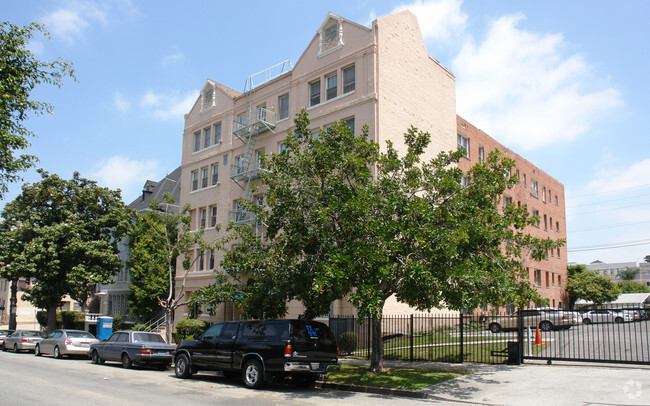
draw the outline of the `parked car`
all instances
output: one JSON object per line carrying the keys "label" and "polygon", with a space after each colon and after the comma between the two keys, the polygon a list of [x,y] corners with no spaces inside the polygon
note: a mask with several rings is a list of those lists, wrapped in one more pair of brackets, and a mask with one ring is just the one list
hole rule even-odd
{"label": "parked car", "polygon": [[623,313],[627,313],[631,315],[633,319],[633,321],[638,321],[647,319],[647,314],[645,310],[640,308],[634,308],[632,307],[630,308],[612,309],[618,311],[622,311]]}
{"label": "parked car", "polygon": [[497,333],[503,330],[514,330],[518,329],[520,311],[523,322],[523,328],[529,327],[534,328],[538,327],[543,331],[550,331],[554,329],[569,328],[573,325],[572,318],[565,312],[560,310],[538,309],[524,309],[513,313],[508,316],[498,316],[490,318],[486,321],[487,329],[494,333]]}
{"label": "parked car", "polygon": [[32,330],[17,330],[5,338],[3,345],[3,350],[6,351],[10,349],[14,352],[25,351],[34,351],[36,344],[42,340],[44,336],[40,331]]}
{"label": "parked car", "polygon": [[88,357],[88,352],[91,345],[100,342],[93,335],[85,331],[64,329],[60,330],[55,330],[48,335],[40,342],[36,344],[34,351],[36,356],[51,354],[56,358],[61,358],[65,355],[72,355]]}
{"label": "parked car", "polygon": [[338,365],[338,349],[336,341],[327,325],[319,322],[302,320],[270,320],[268,321],[251,321],[219,323],[209,327],[199,339],[182,342],[177,348],[174,357],[176,377],[185,379],[202,370],[214,370],[221,371],[226,375],[240,375],[247,388],[262,388],[268,377],[281,378],[290,377],[293,382],[302,386],[313,386],[317,376]]}
{"label": "parked car", "polygon": [[106,340],[91,345],[88,353],[91,358],[93,364],[102,364],[106,361],[110,361],[121,362],[123,368],[130,368],[134,365],[149,365],[158,367],[161,369],[166,369],[172,360],[172,356],[176,347],[166,343],[163,337],[157,333],[142,331],[120,331],[114,333]]}
{"label": "parked car", "polygon": [[587,312],[583,314],[583,324],[602,323],[617,323],[630,322],[634,320],[634,316],[630,313],[616,310],[608,309],[596,309]]}
{"label": "parked car", "polygon": [[14,330],[0,330],[0,348],[4,349],[4,341],[7,336],[14,332]]}

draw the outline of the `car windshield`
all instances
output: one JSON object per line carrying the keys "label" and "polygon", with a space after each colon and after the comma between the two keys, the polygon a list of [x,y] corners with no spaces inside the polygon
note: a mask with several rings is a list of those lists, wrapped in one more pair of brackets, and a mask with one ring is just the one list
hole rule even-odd
{"label": "car windshield", "polygon": [[85,338],[94,339],[95,337],[91,334],[87,332],[67,332],[67,336],[71,338]]}
{"label": "car windshield", "polygon": [[149,333],[134,333],[133,336],[133,342],[150,342],[165,343],[165,342],[161,335]]}

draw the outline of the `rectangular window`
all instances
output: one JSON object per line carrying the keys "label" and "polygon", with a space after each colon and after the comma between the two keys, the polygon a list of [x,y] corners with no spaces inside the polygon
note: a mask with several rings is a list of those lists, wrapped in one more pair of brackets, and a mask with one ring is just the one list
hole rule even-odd
{"label": "rectangular window", "polygon": [[558,197],[559,196],[555,195],[555,205],[558,205]]}
{"label": "rectangular window", "polygon": [[215,255],[213,251],[210,251],[208,255],[209,255],[208,269],[211,270],[215,269]]}
{"label": "rectangular window", "polygon": [[215,205],[210,207],[210,227],[212,228],[216,227],[217,217],[217,206]]}
{"label": "rectangular window", "polygon": [[281,142],[278,146],[278,153],[282,153],[286,151],[287,151],[288,148],[287,148],[286,144],[282,143]]}
{"label": "rectangular window", "polygon": [[550,284],[549,272],[545,272],[545,276],[546,288],[549,288]]}
{"label": "rectangular window", "polygon": [[260,121],[267,121],[267,112],[266,105],[264,104],[257,107],[257,120]]}
{"label": "rectangular window", "polygon": [[236,174],[238,175],[243,173],[245,169],[244,166],[245,161],[243,155],[242,155],[235,157]]}
{"label": "rectangular window", "polygon": [[255,161],[255,169],[260,169],[261,167],[261,161],[265,151],[264,149],[259,149],[261,150],[257,150],[255,156],[256,154]]}
{"label": "rectangular window", "polygon": [[483,162],[484,158],[484,147],[480,146],[479,147],[479,162]]}
{"label": "rectangular window", "polygon": [[318,105],[320,102],[320,78],[319,80],[312,82],[309,84],[310,92],[310,106]]}
{"label": "rectangular window", "polygon": [[534,273],[534,282],[536,286],[541,286],[541,271],[539,270],[535,270]]}
{"label": "rectangular window", "polygon": [[468,177],[466,175],[462,175],[461,180],[461,186],[463,189],[468,187],[469,183]]}
{"label": "rectangular window", "polygon": [[228,154],[225,154],[223,157],[223,165],[227,165],[228,163]]}
{"label": "rectangular window", "polygon": [[203,129],[204,137],[204,148],[210,147],[212,139],[211,134],[211,129],[210,127]]}
{"label": "rectangular window", "polygon": [[210,167],[212,168],[211,173],[211,185],[214,186],[218,183],[218,175],[219,169],[218,164],[214,164]]}
{"label": "rectangular window", "polygon": [[326,77],[326,100],[334,99],[337,95],[337,75],[336,73]]}
{"label": "rectangular window", "polygon": [[208,185],[208,167],[205,167],[201,169],[201,188],[206,188]]}
{"label": "rectangular window", "polygon": [[458,149],[463,148],[464,148],[465,152],[465,153],[464,157],[469,158],[469,139],[460,134],[458,134],[457,139],[458,145]]}
{"label": "rectangular window", "polygon": [[192,171],[191,176],[192,180],[191,181],[192,187],[192,191],[194,191],[198,189],[198,170],[194,171]]}
{"label": "rectangular window", "polygon": [[518,181],[519,179],[520,181],[520,174],[518,169],[516,169],[515,175]]}
{"label": "rectangular window", "polygon": [[260,207],[264,206],[264,199],[263,195],[256,197],[256,205]]}
{"label": "rectangular window", "polygon": [[343,94],[351,92],[355,90],[355,66],[353,65],[343,69]]}
{"label": "rectangular window", "polygon": [[548,228],[547,216],[545,213],[543,217],[544,219],[544,230],[547,230]]}
{"label": "rectangular window", "polygon": [[279,112],[279,119],[281,120],[289,117],[289,96],[290,95],[286,94],[285,95],[279,96],[278,100]]}
{"label": "rectangular window", "polygon": [[221,142],[221,123],[218,123],[213,126],[214,132],[214,145],[219,145]]}
{"label": "rectangular window", "polygon": [[198,254],[198,270],[200,271],[205,269],[205,263],[204,259],[205,255],[204,256],[204,251],[199,251]]}
{"label": "rectangular window", "polygon": [[546,189],[545,185],[542,189],[542,200],[545,204],[546,202]]}
{"label": "rectangular window", "polygon": [[522,183],[524,187],[526,187],[527,181],[526,174],[523,174],[523,181]]}
{"label": "rectangular window", "polygon": [[[539,217],[539,211],[535,209],[533,209],[532,212],[532,216],[537,217]],[[533,226],[538,227],[539,227],[539,218],[537,218],[533,224]]]}
{"label": "rectangular window", "polygon": [[355,122],[355,118],[353,117],[348,119],[347,120],[346,118],[345,123],[352,131],[354,133]]}
{"label": "rectangular window", "polygon": [[200,211],[200,219],[199,228],[201,228],[201,229],[206,227],[207,213],[207,212],[206,208],[201,208]]}
{"label": "rectangular window", "polygon": [[200,132],[196,132],[195,134],[194,132],[194,152],[196,152],[200,150],[201,148],[201,134]]}
{"label": "rectangular window", "polygon": [[537,198],[538,196],[538,186],[537,181],[531,179],[531,194],[532,196]]}
{"label": "rectangular window", "polygon": [[504,208],[508,207],[512,204],[513,200],[512,197],[504,196],[503,204]]}
{"label": "rectangular window", "polygon": [[556,221],[556,232],[558,232],[559,234],[560,229],[559,225],[559,221]]}

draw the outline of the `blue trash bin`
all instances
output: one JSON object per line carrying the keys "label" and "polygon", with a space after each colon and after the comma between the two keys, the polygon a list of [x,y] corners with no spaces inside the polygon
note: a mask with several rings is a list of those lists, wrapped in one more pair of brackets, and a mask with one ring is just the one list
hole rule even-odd
{"label": "blue trash bin", "polygon": [[105,340],[109,338],[113,331],[113,317],[103,316],[97,318],[97,322],[96,337],[100,340]]}

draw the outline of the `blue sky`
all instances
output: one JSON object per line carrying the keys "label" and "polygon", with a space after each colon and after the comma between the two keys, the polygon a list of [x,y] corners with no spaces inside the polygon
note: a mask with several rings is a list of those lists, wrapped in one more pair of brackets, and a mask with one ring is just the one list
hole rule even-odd
{"label": "blue sky", "polygon": [[[649,29],[650,1],[636,0],[620,2],[592,0],[505,1],[461,0],[406,1],[358,0],[320,2],[304,1],[141,1],[119,0],[19,1],[0,0],[1,19],[22,26],[34,21],[44,23],[52,38],[35,37],[30,47],[42,61],[60,57],[73,63],[79,82],[67,81],[62,88],[41,86],[32,95],[55,106],[55,116],[34,117],[25,124],[38,135],[29,151],[40,157],[39,167],[68,178],[75,170],[105,186],[121,189],[126,203],[137,197],[146,179],[159,180],[180,164],[183,121],[207,77],[242,92],[246,76],[288,59],[297,61],[329,11],[368,27],[373,19],[407,8],[416,14],[430,54],[455,74],[457,83],[457,113],[565,184],[569,261],[587,263],[597,259],[607,262],[642,261],[650,252],[650,137],[648,129],[650,82],[646,76],[650,65]],[[20,193],[20,184],[14,184],[0,207]],[[34,170],[25,174],[25,181],[39,180]]]}

